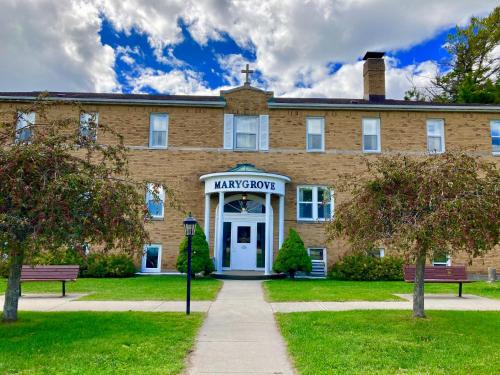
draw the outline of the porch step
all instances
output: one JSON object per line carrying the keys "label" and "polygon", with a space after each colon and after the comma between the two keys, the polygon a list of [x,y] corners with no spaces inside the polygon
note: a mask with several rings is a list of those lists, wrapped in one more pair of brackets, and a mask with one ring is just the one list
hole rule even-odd
{"label": "porch step", "polygon": [[326,277],[325,267],[325,263],[323,262],[317,262],[317,261],[312,263],[312,270],[309,274],[309,276],[314,277],[319,277],[323,278]]}

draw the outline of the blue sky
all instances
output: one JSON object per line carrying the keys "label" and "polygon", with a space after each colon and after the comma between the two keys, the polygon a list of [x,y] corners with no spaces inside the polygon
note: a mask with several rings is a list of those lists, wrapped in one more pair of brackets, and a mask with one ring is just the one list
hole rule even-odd
{"label": "blue sky", "polygon": [[389,98],[401,98],[411,85],[425,87],[436,73],[439,62],[447,57],[443,45],[449,32],[458,24],[463,25],[473,16],[485,16],[498,4],[495,0],[421,0],[414,2],[395,0],[263,0],[68,0],[56,2],[52,0],[3,0],[0,16],[0,91],[30,91],[34,90],[190,94],[218,94],[220,90],[240,85],[244,79],[240,71],[247,62],[257,72],[252,75],[252,85],[274,92],[276,96],[357,98],[362,96],[362,57],[367,50],[386,52],[386,91]]}

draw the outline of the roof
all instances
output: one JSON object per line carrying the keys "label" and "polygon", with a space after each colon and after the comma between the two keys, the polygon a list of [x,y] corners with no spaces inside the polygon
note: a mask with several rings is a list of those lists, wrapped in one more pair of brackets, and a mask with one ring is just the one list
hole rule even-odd
{"label": "roof", "polygon": [[256,168],[254,164],[246,163],[240,163],[242,164],[237,164],[236,167],[230,168],[232,169],[227,170],[227,172],[249,172],[266,173],[264,170]]}
{"label": "roof", "polygon": [[[466,103],[462,104],[454,103],[442,103],[418,101],[412,101],[378,98],[370,100],[360,99],[330,98],[310,98],[270,97],[267,102],[270,109],[284,108],[289,109],[319,109],[370,110],[425,111],[484,112],[500,113],[500,105]],[[220,96],[212,95],[179,95],[145,94],[97,93],[69,92],[47,92],[49,100],[72,101],[78,101],[85,104],[146,105],[208,107],[224,108],[226,104],[224,94],[247,88],[259,91],[270,96],[270,92],[251,87],[242,86],[231,90],[222,91]],[[0,92],[0,101],[15,101],[24,102],[33,100],[43,92],[37,91],[29,92]]]}

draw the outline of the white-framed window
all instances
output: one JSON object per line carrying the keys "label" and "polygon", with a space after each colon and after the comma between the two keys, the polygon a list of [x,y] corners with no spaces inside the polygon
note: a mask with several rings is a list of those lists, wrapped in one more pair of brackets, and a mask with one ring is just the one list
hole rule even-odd
{"label": "white-framed window", "polygon": [[307,117],[306,122],[306,143],[307,151],[312,152],[323,152],[325,148],[324,130],[324,126],[325,122],[323,117]]}
{"label": "white-framed window", "polygon": [[376,258],[383,258],[385,255],[385,249],[383,248],[374,248],[372,249],[367,251],[367,255]]}
{"label": "white-framed window", "polygon": [[95,141],[97,134],[98,118],[99,116],[98,112],[82,112],[80,115],[80,125],[79,130],[80,136],[89,140]]}
{"label": "white-framed window", "polygon": [[144,246],[144,250],[141,265],[141,271],[145,273],[152,272],[161,272],[161,267],[162,245],[160,244],[149,244]]}
{"label": "white-framed window", "polygon": [[325,248],[317,247],[310,247],[312,248],[307,248],[307,251],[310,258],[312,262],[325,262],[326,264],[326,250]]}
{"label": "white-framed window", "polygon": [[449,254],[444,253],[442,254],[435,254],[432,260],[432,265],[435,266],[451,266],[451,258],[449,255]]}
{"label": "white-framed window", "polygon": [[380,118],[363,118],[362,123],[362,146],[363,152],[368,153],[377,153],[381,152],[380,126]]}
{"label": "white-framed window", "polygon": [[149,213],[153,219],[164,219],[164,210],[165,192],[163,186],[154,184],[150,182],[147,186],[146,197],[146,202]]}
{"label": "white-framed window", "polygon": [[258,148],[259,122],[259,116],[234,116],[234,146],[235,150],[245,150],[256,151]]}
{"label": "white-framed window", "polygon": [[169,118],[168,114],[164,113],[151,113],[150,118],[150,128],[149,147],[152,148],[161,148],[159,149],[167,148],[168,144],[168,126]]}
{"label": "white-framed window", "polygon": [[427,149],[429,153],[443,153],[445,150],[444,127],[444,120],[440,119],[427,119]]}
{"label": "white-framed window", "polygon": [[246,116],[230,114],[224,114],[224,139],[223,141],[225,150],[242,151],[269,151],[269,115],[250,116]]}
{"label": "white-framed window", "polygon": [[325,186],[299,186],[297,189],[297,221],[321,221],[330,220],[333,216],[333,192]]}
{"label": "white-framed window", "polygon": [[15,138],[16,142],[28,142],[32,135],[32,130],[33,130],[31,126],[35,124],[35,112],[19,112],[16,125],[16,136]]}
{"label": "white-framed window", "polygon": [[492,153],[495,155],[500,155],[500,120],[494,120],[490,122],[491,130],[491,135]]}

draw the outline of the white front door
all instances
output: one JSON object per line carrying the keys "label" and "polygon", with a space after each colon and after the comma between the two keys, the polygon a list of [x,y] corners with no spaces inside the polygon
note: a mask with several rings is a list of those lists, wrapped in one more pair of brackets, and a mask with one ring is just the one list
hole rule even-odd
{"label": "white front door", "polygon": [[257,227],[257,222],[233,222],[232,226],[231,245],[231,270],[256,270]]}

